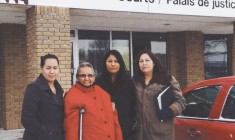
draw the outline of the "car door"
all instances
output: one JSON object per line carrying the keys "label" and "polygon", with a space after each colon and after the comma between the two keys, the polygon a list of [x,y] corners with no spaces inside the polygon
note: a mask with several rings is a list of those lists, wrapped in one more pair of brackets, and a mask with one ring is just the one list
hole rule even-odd
{"label": "car door", "polygon": [[208,133],[208,129],[211,125],[210,118],[209,118],[213,105],[218,94],[219,93],[222,86],[202,86],[204,87],[199,87],[191,90],[183,94],[186,100],[186,108],[182,113],[180,116],[176,117],[175,122],[175,130],[176,136],[175,140],[205,140],[205,137],[206,139]]}
{"label": "car door", "polygon": [[223,105],[222,109],[219,114],[218,117],[210,121],[211,125],[210,129],[208,129],[208,135],[206,136],[206,140],[235,140],[235,86],[234,85],[230,86],[229,86],[228,90],[224,90],[226,91],[221,94],[225,94],[219,97],[222,98],[225,96],[225,101],[220,103]]}

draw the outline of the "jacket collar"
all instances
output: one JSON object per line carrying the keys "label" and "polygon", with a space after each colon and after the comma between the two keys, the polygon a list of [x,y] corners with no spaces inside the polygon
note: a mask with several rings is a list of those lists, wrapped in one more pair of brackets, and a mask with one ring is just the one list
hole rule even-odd
{"label": "jacket collar", "polygon": [[88,87],[84,86],[81,84],[77,82],[76,81],[75,87],[79,88],[83,93],[90,93],[95,90],[95,85],[94,84]]}
{"label": "jacket collar", "polygon": [[[41,73],[36,80],[35,83],[39,88],[41,90],[50,90],[50,88],[48,84],[48,82]],[[57,80],[55,80],[54,83],[55,86],[57,90],[58,90],[63,93],[63,89],[62,88]]]}

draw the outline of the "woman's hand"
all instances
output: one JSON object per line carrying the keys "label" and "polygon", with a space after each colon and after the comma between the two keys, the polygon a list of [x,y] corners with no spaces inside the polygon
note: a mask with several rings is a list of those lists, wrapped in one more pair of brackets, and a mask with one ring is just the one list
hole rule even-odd
{"label": "woman's hand", "polygon": [[165,121],[169,119],[174,117],[174,114],[171,108],[167,107],[165,108],[164,108],[161,110],[157,112],[157,114],[159,118],[160,121]]}
{"label": "woman's hand", "polygon": [[112,102],[112,107],[114,113],[115,110],[115,102]]}

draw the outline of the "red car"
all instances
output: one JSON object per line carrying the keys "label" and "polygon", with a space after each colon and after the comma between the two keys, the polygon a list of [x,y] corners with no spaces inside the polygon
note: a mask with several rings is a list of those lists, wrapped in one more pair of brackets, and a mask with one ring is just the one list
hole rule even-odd
{"label": "red car", "polygon": [[198,83],[188,87],[183,90],[183,94],[186,100],[186,108],[181,115],[175,118],[175,128],[176,140],[235,140],[235,76],[230,77],[226,77],[207,80]]}

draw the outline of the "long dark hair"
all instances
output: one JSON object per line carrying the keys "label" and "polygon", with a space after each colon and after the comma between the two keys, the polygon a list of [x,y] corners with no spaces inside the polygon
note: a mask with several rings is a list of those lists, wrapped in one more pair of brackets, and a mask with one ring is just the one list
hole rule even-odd
{"label": "long dark hair", "polygon": [[103,64],[102,73],[101,77],[103,77],[106,81],[111,83],[111,75],[108,71],[106,66],[106,62],[109,56],[111,55],[115,56],[120,66],[120,68],[117,74],[117,76],[115,80],[114,84],[120,85],[124,85],[128,79],[128,77],[126,67],[123,59],[120,53],[116,50],[111,50],[107,52],[104,57]]}
{"label": "long dark hair", "polygon": [[136,63],[138,64],[137,67],[137,73],[135,77],[139,78],[137,79],[142,79],[143,81],[144,77],[144,73],[140,70],[139,63],[139,62],[141,55],[146,54],[148,55],[153,62],[154,64],[152,78],[150,82],[155,82],[161,84],[168,84],[172,78],[172,75],[168,72],[167,68],[163,65],[162,64],[158,57],[151,52],[152,51],[145,50],[143,51],[142,51],[138,54],[137,61]]}

